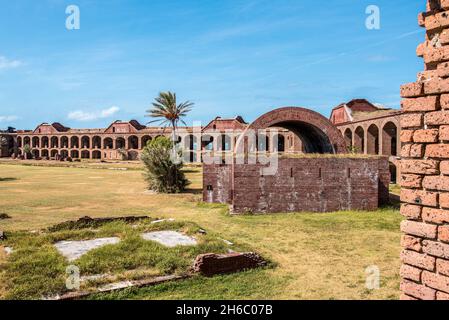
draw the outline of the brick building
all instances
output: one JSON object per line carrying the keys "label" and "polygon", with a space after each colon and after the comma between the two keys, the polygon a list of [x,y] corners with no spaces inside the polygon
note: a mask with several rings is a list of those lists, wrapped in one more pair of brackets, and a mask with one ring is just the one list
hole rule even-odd
{"label": "brick building", "polygon": [[347,103],[341,104],[333,109],[330,118],[331,122],[340,130],[344,137],[348,146],[355,152],[366,154],[388,156],[390,160],[390,170],[393,182],[396,182],[400,169],[399,162],[400,158],[401,146],[400,138],[401,132],[401,123],[400,118],[402,113],[401,110],[389,109],[374,105],[364,99],[354,99]]}
{"label": "brick building", "polygon": [[[50,124],[46,123],[41,124],[33,130],[5,131],[0,132],[0,136],[6,141],[0,148],[0,157],[25,156],[24,150],[29,149],[31,158],[38,159],[81,159],[120,160],[125,159],[136,160],[147,142],[159,136],[171,137],[171,128],[149,127],[141,125],[138,121],[133,120],[128,122],[116,121],[106,128],[100,129],[71,129],[59,123]],[[225,119],[217,117],[204,127],[180,127],[177,132],[179,145],[183,150],[185,162],[201,162],[203,152],[213,151],[225,154],[231,152],[240,134],[247,128],[248,124],[240,117]],[[280,129],[275,139],[279,143],[274,144],[274,135],[267,134],[267,140],[262,143],[267,150],[283,152],[297,152],[302,150],[302,144],[300,138],[285,129]]]}

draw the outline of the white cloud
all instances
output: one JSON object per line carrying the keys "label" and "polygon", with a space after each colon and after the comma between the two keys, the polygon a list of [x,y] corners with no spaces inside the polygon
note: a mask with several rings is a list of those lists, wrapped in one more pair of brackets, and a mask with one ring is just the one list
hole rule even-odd
{"label": "white cloud", "polygon": [[12,115],[8,115],[10,116],[0,116],[0,122],[6,123],[14,121],[19,119],[18,116]]}
{"label": "white cloud", "polygon": [[0,56],[0,70],[3,70],[16,68],[22,66],[23,63],[19,60],[10,60],[3,56]]}
{"label": "white cloud", "polygon": [[81,121],[92,121],[94,120],[108,118],[112,116],[118,112],[121,109],[116,106],[109,107],[111,108],[93,112],[88,112],[80,110],[73,111],[68,114],[68,119],[72,120]]}

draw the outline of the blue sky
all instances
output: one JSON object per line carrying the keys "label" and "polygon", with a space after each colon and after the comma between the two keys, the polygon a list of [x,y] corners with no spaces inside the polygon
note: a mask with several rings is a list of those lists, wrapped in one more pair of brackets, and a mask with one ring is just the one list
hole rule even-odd
{"label": "blue sky", "polygon": [[[171,90],[177,92],[179,99],[195,101],[196,105],[186,122],[201,121],[205,124],[215,116],[232,117],[240,114],[249,122],[265,112],[277,107],[293,105],[307,107],[328,116],[333,107],[352,98],[363,98],[392,107],[399,107],[399,85],[416,80],[416,73],[423,69],[421,59],[416,58],[415,49],[424,38],[424,32],[417,24],[417,14],[425,9],[424,0],[198,0],[16,0],[0,0],[0,128],[10,125],[22,129],[33,129],[38,123],[58,121],[73,128],[104,127],[114,120],[136,119],[144,123],[149,120],[144,114],[159,91]],[[66,7],[71,4],[79,5],[81,13],[81,29],[69,31],[65,28]],[[371,4],[379,6],[381,13],[381,30],[369,30],[365,27],[366,7]]]}

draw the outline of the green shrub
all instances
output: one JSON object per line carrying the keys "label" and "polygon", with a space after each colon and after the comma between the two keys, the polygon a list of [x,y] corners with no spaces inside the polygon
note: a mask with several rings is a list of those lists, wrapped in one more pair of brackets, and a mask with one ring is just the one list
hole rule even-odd
{"label": "green shrub", "polygon": [[172,159],[172,143],[167,137],[158,137],[147,144],[142,153],[141,158],[144,164],[145,168],[144,176],[148,184],[150,190],[161,193],[179,193],[185,190],[190,183],[186,178],[182,170],[183,165],[182,161],[175,163]]}

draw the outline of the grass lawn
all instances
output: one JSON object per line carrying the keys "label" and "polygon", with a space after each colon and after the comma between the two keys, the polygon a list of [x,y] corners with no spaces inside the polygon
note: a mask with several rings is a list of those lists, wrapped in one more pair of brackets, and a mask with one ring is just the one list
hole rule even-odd
{"label": "grass lawn", "polygon": [[[0,220],[0,230],[12,231],[23,230],[35,230],[84,216],[101,217],[135,215],[149,215],[154,218],[173,218],[177,221],[191,221],[223,237],[255,250],[275,263],[275,268],[251,271],[245,273],[209,278],[198,277],[174,283],[169,283],[147,288],[127,290],[112,294],[95,296],[100,299],[174,299],[178,298],[237,299],[397,299],[399,295],[400,239],[399,224],[402,219],[397,210],[387,208],[374,212],[346,212],[323,214],[306,213],[251,216],[228,216],[226,206],[201,204],[201,172],[198,168],[189,169],[187,176],[193,182],[188,193],[177,195],[156,195],[145,192],[145,185],[138,167],[131,170],[106,170],[107,165],[101,168],[72,168],[23,166],[0,163],[0,206],[0,213],[7,213],[12,219]],[[372,265],[379,266],[381,273],[381,290],[370,291],[365,288],[365,269]],[[0,263],[4,265],[7,258],[0,252]],[[5,293],[4,284],[0,283],[0,295]],[[120,168],[120,165],[113,165],[114,169]]]}

